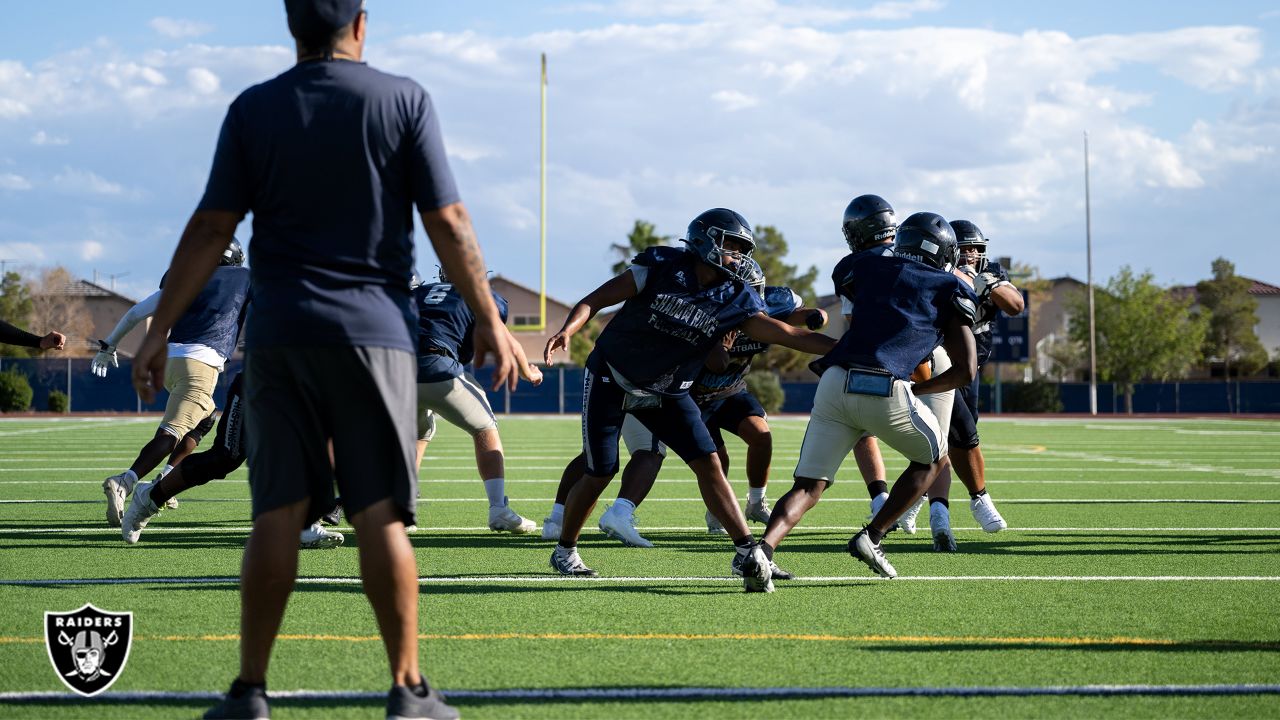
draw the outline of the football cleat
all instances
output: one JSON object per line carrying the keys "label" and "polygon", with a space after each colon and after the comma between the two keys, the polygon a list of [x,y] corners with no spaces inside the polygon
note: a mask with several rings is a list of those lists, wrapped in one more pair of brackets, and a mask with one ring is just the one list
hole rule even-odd
{"label": "football cleat", "polygon": [[848,542],[847,549],[850,555],[860,560],[870,568],[876,574],[886,578],[893,578],[897,575],[896,571],[887,559],[879,544],[870,541],[866,526],[861,531],[854,535]]}
{"label": "football cleat", "polygon": [[509,506],[507,500],[504,496],[503,506],[489,506],[488,528],[494,531],[501,532],[510,532],[514,534],[528,534],[537,530],[537,524],[517,514]]}
{"label": "football cleat", "polygon": [[151,501],[150,494],[155,482],[141,482],[136,486],[130,502],[121,519],[121,527],[123,540],[131,545],[138,542],[141,532],[146,526],[151,518],[158,514],[161,510]]}
{"label": "football cleat", "polygon": [[[784,570],[777,565],[775,561],[770,561],[771,579],[784,581],[794,579],[794,574]],[[735,553],[735,557],[731,563],[731,571],[734,576],[743,577],[742,565],[747,555],[739,553]]]}
{"label": "football cleat", "polygon": [[334,509],[320,518],[320,522],[321,522],[327,525],[335,526],[341,524],[342,512],[342,506],[340,505],[335,505]]}
{"label": "football cleat", "polygon": [[884,505],[888,498],[888,493],[881,493],[870,500],[870,514],[869,519],[874,517]]}
{"label": "football cleat", "polygon": [[321,523],[316,522],[300,532],[300,548],[305,549],[327,549],[339,547],[344,543],[345,538],[343,534],[326,529]]}
{"label": "football cleat", "polygon": [[[418,688],[410,688],[403,686],[393,686],[388,694],[385,717],[389,720],[457,720],[460,716],[459,711],[446,703],[446,698],[423,678]],[[419,694],[425,687],[426,693]]]}
{"label": "football cleat", "polygon": [[727,532],[716,517],[709,511],[707,511],[704,516],[707,528],[707,533],[715,535],[727,535]]}
{"label": "football cleat", "polygon": [[930,503],[930,527],[933,538],[933,547],[936,552],[957,552],[957,547],[954,535],[950,525],[949,508],[941,503]]}
{"label": "football cleat", "polygon": [[975,520],[985,532],[994,533],[1007,528],[1007,524],[995,507],[993,502],[988,493],[984,492],[970,499],[970,508]]}
{"label": "football cleat", "polygon": [[108,477],[104,480],[102,487],[107,500],[106,515],[105,514],[107,524],[112,527],[121,527],[121,519],[126,507],[126,499],[132,489],[126,472]]}
{"label": "football cleat", "polygon": [[203,716],[204,720],[270,720],[270,711],[265,688],[254,687],[248,689],[237,697],[233,697],[231,693],[227,693],[217,705],[205,712]]}
{"label": "football cleat", "polygon": [[610,537],[620,541],[626,547],[653,548],[653,543],[640,535],[636,529],[634,514],[628,515],[618,510],[616,504],[608,507],[601,516],[598,523],[600,530]]}
{"label": "football cleat", "polygon": [[770,519],[771,514],[771,510],[767,500],[762,498],[759,502],[754,502],[748,501],[745,512],[745,516],[748,521],[756,521],[767,525]]}
{"label": "football cleat", "polygon": [[898,520],[897,525],[900,528],[907,534],[915,534],[917,531],[917,519],[920,512],[928,501],[927,495],[924,495],[911,506],[907,510]]}
{"label": "football cleat", "polygon": [[770,593],[774,591],[774,586],[772,576],[772,564],[768,559],[763,550],[757,543],[747,548],[738,548],[735,552],[736,556],[731,566],[736,564],[738,572],[743,578],[744,591],[749,593],[756,592]]}
{"label": "football cleat", "polygon": [[597,577],[598,573],[585,565],[578,553],[576,548],[566,549],[557,545],[550,558],[550,567],[562,575],[577,577]]}
{"label": "football cleat", "polygon": [[179,502],[176,496],[172,496],[166,501],[165,505],[166,509],[175,510],[179,507]]}
{"label": "football cleat", "polygon": [[544,519],[541,535],[544,540],[558,540],[561,533],[561,520],[549,516]]}

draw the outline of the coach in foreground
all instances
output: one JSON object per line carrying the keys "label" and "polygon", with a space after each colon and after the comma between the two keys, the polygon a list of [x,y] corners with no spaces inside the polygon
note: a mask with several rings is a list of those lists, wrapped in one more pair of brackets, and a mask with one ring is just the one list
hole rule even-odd
{"label": "coach in foreground", "polygon": [[456,718],[457,713],[418,671],[418,569],[404,526],[415,522],[415,361],[409,284],[414,260],[412,209],[416,205],[439,258],[476,314],[477,361],[494,352],[497,382],[515,383],[520,352],[502,325],[488,287],[481,254],[446,160],[437,116],[429,96],[415,81],[378,72],[361,62],[368,21],[360,0],[285,0],[289,28],[297,47],[297,64],[275,78],[246,90],[231,104],[221,130],[206,191],[175,252],[161,303],[134,366],[134,385],[149,402],[164,371],[166,333],[208,278],[242,218],[253,212],[253,235],[249,249],[255,300],[246,328],[245,393],[253,525],[241,569],[240,673],[223,701],[205,718],[269,717],[265,683],[270,654],[297,572],[298,532],[333,507],[335,483],[359,538],[360,571],[386,647],[392,678],[386,716],[398,718]]}

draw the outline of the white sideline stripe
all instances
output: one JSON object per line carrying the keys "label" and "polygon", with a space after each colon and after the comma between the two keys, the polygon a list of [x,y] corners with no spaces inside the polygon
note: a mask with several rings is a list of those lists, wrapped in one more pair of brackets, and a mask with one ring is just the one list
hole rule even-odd
{"label": "white sideline stripe", "polygon": [[[1280,527],[1018,527],[1004,530],[1005,534],[1021,532],[1068,532],[1091,533],[1128,532],[1178,532],[1201,533],[1230,532],[1248,533],[1263,532],[1280,532]],[[247,533],[252,530],[252,526],[220,526],[162,525],[147,527],[145,534],[190,532],[211,533]],[[104,527],[85,527],[81,528],[0,528],[0,535],[27,534],[78,534],[95,533],[119,535],[120,529]],[[489,534],[495,532],[486,526],[455,526],[451,527],[419,527],[414,534],[460,532],[470,532]],[[645,526],[638,528],[646,532],[705,532],[705,525],[683,526]],[[856,529],[854,525],[836,526],[803,525],[796,529],[799,535],[805,531],[824,532],[850,532]],[[953,527],[954,532],[985,532],[981,527]],[[347,526],[335,526],[331,529],[343,532],[354,532],[354,528]],[[596,531],[586,528],[589,537],[594,537]]]}
{"label": "white sideline stripe", "polygon": [[[1198,486],[1204,485],[1225,486],[1280,486],[1280,481],[1258,480],[1173,480],[1163,481],[1141,480],[1012,480],[1004,479],[988,474],[987,481],[1000,486],[1007,485],[1131,485],[1144,486],[1175,485]],[[0,480],[0,485],[86,485],[101,486],[100,479],[84,480]],[[425,478],[420,480],[420,485],[461,484],[476,484],[482,482],[478,477],[468,478]],[[555,478],[535,479],[516,479],[506,478],[505,484],[557,484],[561,481]],[[689,485],[693,478],[671,479],[673,478],[657,479],[656,484],[672,484]],[[233,483],[240,485],[247,484],[245,479],[213,480],[206,484]],[[736,476],[729,479],[732,483],[743,479]]]}
{"label": "white sideline stripe", "polygon": [[20,430],[8,430],[0,431],[0,437],[8,437],[71,430],[80,430],[91,429],[119,424],[156,423],[156,418],[114,418],[110,420],[101,420],[94,418],[69,418],[58,421],[59,427],[52,427],[32,428]]}
{"label": "white sideline stripe", "polygon": [[[1235,532],[1244,533],[1267,532],[1280,532],[1280,527],[1017,527],[1000,531],[1005,534],[1023,532],[1067,532],[1090,533],[1128,532],[1177,532],[1200,533]],[[252,530],[252,526],[220,526],[162,525],[147,527],[145,534],[190,532],[211,533],[247,533]],[[120,535],[120,529],[105,527],[84,527],[80,528],[0,528],[0,535],[27,534],[80,534],[93,533]],[[419,527],[414,534],[458,532],[494,533],[488,526],[454,526],[450,527]],[[705,525],[690,525],[686,526],[643,526],[638,528],[646,532],[705,532]],[[854,525],[840,526],[800,525],[795,534],[802,534],[806,531],[821,532],[850,532],[856,529]],[[953,527],[954,532],[985,532],[981,527]],[[343,532],[354,532],[354,528],[347,526],[335,526],[331,529]],[[596,531],[585,527],[589,538],[595,536]]]}
{"label": "white sideline stripe", "polygon": [[[1280,684],[1207,684],[1185,685],[1123,684],[1097,684],[1069,686],[971,686],[871,687],[656,687],[614,688],[518,688],[487,690],[444,689],[445,696],[451,701],[522,700],[534,701],[637,700],[671,700],[721,698],[731,700],[774,698],[791,699],[845,697],[1103,696],[1130,696],[1269,695],[1280,694]],[[142,702],[164,700],[216,702],[222,698],[222,693],[206,691],[137,691],[107,692],[88,700],[69,692],[31,691],[0,691],[0,702],[14,703],[64,701],[79,703]],[[302,690],[270,690],[270,699],[311,700],[380,700],[386,697],[385,691]]]}
{"label": "white sideline stripe", "polygon": [[[1155,498],[1113,499],[1083,498],[1001,498],[999,504],[1209,504],[1232,505],[1269,505],[1280,504],[1280,500],[1248,499],[1215,499]],[[96,504],[105,502],[101,499],[0,499],[0,504]],[[197,503],[249,503],[251,498],[213,498],[193,497],[182,501]],[[487,498],[423,498],[424,503],[472,503],[487,502]],[[647,498],[645,503],[704,503],[701,497],[691,498]],[[825,503],[867,503],[866,498],[826,498]],[[522,498],[513,499],[522,503],[552,503],[554,498]]]}
{"label": "white sideline stripe", "polygon": [[[901,576],[891,580],[868,574],[852,576],[825,576],[799,577],[785,582],[789,584],[845,582],[973,582],[1012,581],[1064,582],[1280,582],[1280,576],[1058,576],[1036,575],[950,576]],[[631,584],[666,582],[701,583],[742,583],[742,578],[714,576],[628,576],[572,577],[548,574],[519,576],[423,576],[418,579],[420,585],[445,584],[548,584],[560,583]],[[132,585],[239,584],[238,576],[194,576],[178,577],[90,578],[0,580],[0,586],[97,586]],[[363,581],[358,577],[299,577],[296,582],[300,584],[360,585]]]}

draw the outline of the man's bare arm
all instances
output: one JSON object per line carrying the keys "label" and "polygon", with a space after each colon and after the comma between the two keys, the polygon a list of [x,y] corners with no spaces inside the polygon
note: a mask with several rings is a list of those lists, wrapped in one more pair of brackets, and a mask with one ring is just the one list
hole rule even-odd
{"label": "man's bare arm", "polygon": [[560,330],[548,340],[544,350],[544,362],[550,364],[555,353],[568,347],[569,339],[602,309],[624,302],[637,294],[638,290],[634,276],[629,270],[610,279],[583,298],[573,307]]}
{"label": "man's bare arm", "polygon": [[950,391],[970,384],[977,373],[976,345],[971,327],[956,313],[944,331],[943,347],[952,362],[951,368],[927,380],[915,384],[912,388],[914,394],[918,395]]}
{"label": "man's bare arm", "polygon": [[824,355],[835,346],[836,340],[824,334],[796,328],[774,319],[763,313],[758,313],[742,323],[741,328],[747,335],[760,342],[781,345],[804,352],[817,355]]}

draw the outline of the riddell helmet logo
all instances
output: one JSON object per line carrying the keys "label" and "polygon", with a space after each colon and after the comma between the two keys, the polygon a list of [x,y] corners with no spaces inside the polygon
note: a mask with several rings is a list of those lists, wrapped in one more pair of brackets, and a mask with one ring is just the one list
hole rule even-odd
{"label": "riddell helmet logo", "polygon": [[113,684],[123,670],[128,658],[132,636],[132,612],[117,613],[100,610],[89,603],[76,610],[69,612],[46,612],[44,625],[47,652],[56,674],[68,688],[80,695],[90,697],[103,692]]}

